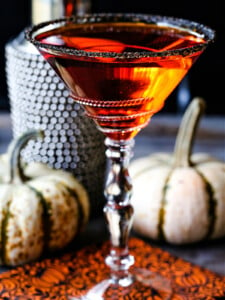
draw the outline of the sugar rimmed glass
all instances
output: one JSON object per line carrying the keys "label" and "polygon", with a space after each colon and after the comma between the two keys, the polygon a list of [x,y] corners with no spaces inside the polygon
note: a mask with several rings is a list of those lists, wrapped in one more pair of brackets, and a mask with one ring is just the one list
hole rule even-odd
{"label": "sugar rimmed glass", "polygon": [[110,270],[107,277],[93,285],[90,290],[72,294],[71,299],[99,300],[104,299],[139,299],[141,290],[143,299],[153,299],[157,295],[162,299],[168,299],[172,297],[173,291],[169,281],[158,274],[154,274],[148,270],[142,269],[135,265],[134,257],[129,252],[128,241],[134,212],[131,201],[132,195],[132,184],[128,169],[134,143],[134,137],[141,129],[147,125],[151,117],[162,108],[166,99],[186,74],[196,60],[214,38],[214,31],[201,24],[187,20],[162,16],[135,14],[90,14],[92,15],[76,16],[55,20],[36,25],[26,32],[27,39],[34,44],[64,82],[70,91],[72,98],[83,106],[87,116],[93,119],[98,129],[105,134],[106,155],[109,161],[109,169],[104,193],[107,201],[104,210],[110,233],[111,248],[105,261]]}

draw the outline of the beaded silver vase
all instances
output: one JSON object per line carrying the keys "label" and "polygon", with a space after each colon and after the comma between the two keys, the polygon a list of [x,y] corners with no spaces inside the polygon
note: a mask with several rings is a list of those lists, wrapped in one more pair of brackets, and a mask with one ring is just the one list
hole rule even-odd
{"label": "beaded silver vase", "polygon": [[80,105],[76,103],[71,99],[65,86],[45,60],[42,57],[33,46],[28,43],[24,38],[24,34],[22,31],[21,35],[7,44],[5,49],[6,59],[6,72],[9,98],[10,102],[12,127],[14,137],[18,136],[29,129],[42,129],[45,133],[45,137],[43,141],[30,141],[22,153],[24,160],[28,162],[33,161],[37,161],[45,163],[57,169],[63,169],[72,172],[84,185],[89,193],[92,207],[92,213],[96,214],[102,203],[106,163],[105,154],[104,137],[96,128],[92,120],[86,117],[83,110]]}

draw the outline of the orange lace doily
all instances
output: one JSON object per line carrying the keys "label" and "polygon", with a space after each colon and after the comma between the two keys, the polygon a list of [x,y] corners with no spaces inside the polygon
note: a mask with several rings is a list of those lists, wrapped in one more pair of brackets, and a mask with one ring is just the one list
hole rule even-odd
{"label": "orange lace doily", "polygon": [[[68,253],[56,258],[46,259],[15,268],[0,275],[0,299],[21,300],[29,299],[33,300],[46,299],[66,300],[73,296],[81,295],[85,290],[89,290],[97,281],[101,281],[108,271],[103,259],[108,252],[108,242],[101,245],[89,246],[83,249],[73,253]],[[172,300],[201,300],[225,299],[225,277],[216,274],[210,271],[192,264],[174,256],[158,248],[150,246],[142,240],[135,238],[131,238],[129,243],[131,253],[135,255],[136,261],[135,265],[142,268],[146,268],[163,276],[169,279],[174,290]],[[146,298],[141,295],[140,289],[137,296],[130,297],[120,299],[138,300],[142,300]],[[160,295],[154,295],[149,300],[160,300]],[[109,298],[119,300],[119,298]]]}

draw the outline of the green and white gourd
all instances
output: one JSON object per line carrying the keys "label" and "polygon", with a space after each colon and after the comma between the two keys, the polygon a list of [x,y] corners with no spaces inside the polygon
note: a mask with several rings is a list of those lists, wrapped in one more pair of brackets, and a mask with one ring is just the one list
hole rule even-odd
{"label": "green and white gourd", "polygon": [[30,139],[41,137],[41,132],[37,131],[29,131],[9,146],[9,153],[5,154],[0,157],[0,167],[1,171],[0,178],[0,265],[17,265],[32,261],[40,257],[46,251],[54,251],[62,248],[72,241],[76,234],[86,225],[89,215],[89,200],[85,189],[71,174],[60,170],[54,170],[43,164],[34,162],[22,167],[20,156],[21,149],[25,146]]}
{"label": "green and white gourd", "polygon": [[132,200],[135,212],[133,227],[136,232],[144,236],[154,239],[162,239],[174,244],[184,244],[191,243],[207,239],[215,239],[225,236],[225,163],[216,159],[205,153],[198,153],[191,155],[194,138],[199,119],[204,110],[205,104],[202,99],[197,98],[192,101],[184,115],[178,134],[173,154],[165,153],[158,153],[135,160],[131,164],[130,172],[133,179],[133,186],[134,190]]}

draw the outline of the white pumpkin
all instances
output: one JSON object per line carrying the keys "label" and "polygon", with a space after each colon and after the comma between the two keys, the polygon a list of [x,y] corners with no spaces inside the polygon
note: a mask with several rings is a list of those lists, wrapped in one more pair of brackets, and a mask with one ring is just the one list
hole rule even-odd
{"label": "white pumpkin", "polygon": [[8,166],[9,168],[8,159],[9,159],[8,154],[3,154],[1,155],[0,156],[0,184],[8,178],[9,179],[9,170]]}
{"label": "white pumpkin", "polygon": [[[20,160],[20,151],[31,138],[36,138],[41,132],[32,131],[25,134],[13,143],[10,147],[11,154],[2,156],[5,159],[0,162],[5,168],[5,175],[2,171],[0,186],[0,264],[9,265],[17,265],[37,259],[46,251],[53,251],[65,247],[86,224],[89,216],[89,200],[86,192],[83,186],[69,173],[64,171],[51,169],[45,165],[40,163],[32,163],[22,167]],[[10,165],[10,172],[8,172],[7,165]]]}
{"label": "white pumpkin", "polygon": [[192,101],[185,114],[178,134],[174,152],[173,154],[165,153],[158,153],[132,161],[130,170],[133,181],[133,192],[132,203],[135,211],[133,227],[136,232],[144,236],[154,239],[162,239],[174,244],[182,244],[191,243],[206,239],[213,239],[225,236],[225,163],[214,158],[204,153],[199,153],[191,155],[193,141],[198,121],[204,109],[204,100],[197,98]]}

